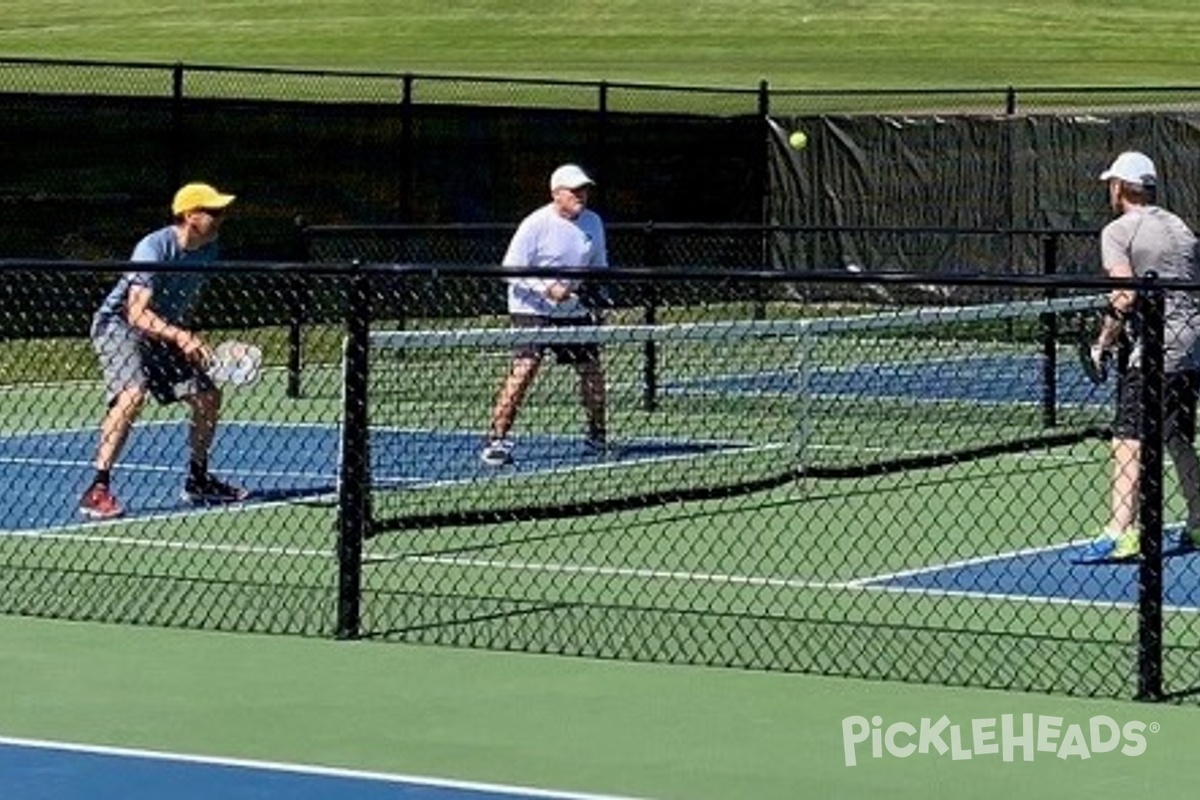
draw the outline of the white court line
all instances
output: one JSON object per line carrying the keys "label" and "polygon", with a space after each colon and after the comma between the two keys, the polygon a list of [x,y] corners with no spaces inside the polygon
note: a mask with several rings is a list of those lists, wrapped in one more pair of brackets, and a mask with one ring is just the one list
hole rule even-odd
{"label": "white court line", "polygon": [[[1058,551],[1088,543],[1090,538],[1052,545],[1024,548],[890,573],[884,573],[843,581],[831,581],[763,576],[563,563],[470,558],[457,556],[438,556],[378,555],[364,559],[365,563],[390,561],[505,570],[634,578],[651,581],[655,580],[795,589],[820,589],[969,598],[986,600],[1127,610],[1139,608],[1137,602],[1081,599],[1058,596],[884,585],[882,582],[947,570],[959,569],[991,562]],[[1182,613],[1200,613],[1200,607],[1190,606],[1164,605],[1163,610]]]}
{"label": "white court line", "polygon": [[0,746],[32,749],[145,760],[173,762],[206,766],[230,767],[265,772],[279,772],[314,776],[410,785],[508,796],[514,800],[537,798],[541,800],[639,800],[630,796],[624,796],[563,792],[512,785],[484,783],[420,776],[235,758],[216,757],[110,746],[81,744],[0,736]]}
{"label": "white court line", "polygon": [[[1011,594],[970,590],[954,590],[923,587],[913,587],[878,585],[857,585],[847,588],[867,592],[899,594],[910,594],[926,597],[947,597],[1032,604],[1057,605],[1114,610],[1134,611],[1139,608],[1138,603],[1130,601],[1116,601],[1094,600],[1046,595]],[[1163,604],[1162,609],[1167,612],[1200,614],[1200,607]]]}
{"label": "white court line", "polygon": [[[1055,551],[1082,543],[1071,543],[1019,550],[942,564],[842,581],[832,581],[712,572],[706,572],[499,559],[484,559],[456,556],[418,556],[403,554],[364,555],[362,564],[399,563],[433,565],[552,574],[583,575],[730,586],[766,587],[780,589],[838,590],[867,593],[916,595],[923,597],[948,597],[1029,604],[1033,603],[1114,610],[1137,610],[1137,602],[1086,599],[1041,595],[887,585],[876,582],[908,576],[958,568],[1025,555]],[[333,550],[229,544],[212,544],[170,539],[148,539],[38,531],[4,533],[40,539],[118,545],[187,551],[329,559],[337,558]],[[1193,606],[1164,605],[1164,611],[1179,613],[1200,613],[1200,608]]]}
{"label": "white court line", "polygon": [[[140,515],[134,515],[99,521],[83,520],[65,525],[50,528],[0,529],[0,540],[7,537],[88,541],[120,541],[120,537],[96,536],[86,533],[70,533],[74,531],[88,531],[101,530],[147,522],[157,522],[220,514],[248,513],[262,509],[309,504],[333,498],[333,493],[317,494],[298,494],[294,496],[271,501],[256,502],[252,498],[247,502],[179,509],[172,511]],[[130,543],[146,543],[152,546],[170,547],[173,540],[159,540],[130,537]]]}
{"label": "white court line", "polygon": [[[844,400],[870,403],[876,401],[900,401],[914,405],[949,405],[998,406],[1024,408],[1040,408],[1044,403],[1039,400],[964,397],[926,397],[913,393],[899,393],[883,391],[869,393],[841,391],[834,392],[810,390],[802,396],[830,400]],[[743,389],[722,386],[706,387],[669,383],[659,388],[668,395],[703,396],[782,397],[787,398],[801,396],[798,389]],[[1055,408],[1068,410],[1095,410],[1104,409],[1111,404],[1111,398],[1098,395],[1093,403],[1092,398],[1070,401],[1059,401]],[[718,381],[724,376],[714,376]]]}
{"label": "white court line", "polygon": [[[56,428],[37,428],[29,430],[10,430],[0,431],[0,440],[12,438],[57,436],[62,435],[91,434],[99,435],[99,422],[93,425],[83,425],[72,427]],[[176,420],[146,420],[137,422],[138,428],[184,425],[184,422]]]}
{"label": "white court line", "polygon": [[[641,458],[576,464],[568,466],[551,464],[542,469],[520,470],[491,475],[485,478],[470,475],[460,478],[431,479],[382,476],[373,476],[374,485],[386,488],[390,483],[409,482],[412,489],[444,488],[467,484],[486,484],[496,482],[513,482],[550,475],[568,475],[574,473],[586,473],[603,470],[614,470],[643,465],[750,454],[785,448],[787,444],[777,443],[753,447],[729,443],[719,446],[725,448],[670,455],[650,456]],[[612,446],[619,453],[621,445],[619,441]],[[690,440],[679,440],[686,443]]]}
{"label": "white court line", "polygon": [[[71,467],[93,468],[93,461],[86,459],[64,459],[33,457],[7,457],[0,455],[0,464],[8,464],[19,466]],[[328,481],[335,481],[337,476],[333,474],[251,469],[235,469],[235,473],[240,476],[305,479]],[[173,473],[186,474],[187,466],[168,466],[131,461],[119,463],[119,471],[143,472],[169,474]]]}
{"label": "white court line", "polygon": [[641,579],[749,586],[768,586],[778,588],[824,588],[833,589],[848,588],[846,583],[763,576],[668,570],[629,567],[615,567],[551,562],[481,559],[451,556],[409,556],[399,555],[390,557],[386,556],[371,556],[370,561],[397,560],[410,563],[473,567],[474,568],[617,577],[629,577]]}
{"label": "white court line", "polygon": [[[0,533],[1,537],[32,538],[41,541],[61,541],[75,543],[108,544],[143,548],[203,552],[214,552],[234,554],[284,556],[300,558],[328,558],[337,555],[334,549],[325,550],[274,546],[199,542],[180,539],[146,538],[131,536],[113,536],[72,532],[57,529],[49,530],[7,531]],[[89,527],[99,527],[109,523],[89,523]],[[150,519],[148,516],[137,519]]]}

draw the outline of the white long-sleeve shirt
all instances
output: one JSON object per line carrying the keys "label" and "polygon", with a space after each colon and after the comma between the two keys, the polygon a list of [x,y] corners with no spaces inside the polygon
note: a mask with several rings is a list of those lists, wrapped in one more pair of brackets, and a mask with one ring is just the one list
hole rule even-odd
{"label": "white long-sleeve shirt", "polygon": [[[608,267],[604,226],[601,218],[593,211],[585,209],[573,220],[564,218],[551,203],[531,212],[519,225],[502,260],[505,267]],[[561,281],[532,277],[508,279],[508,305],[510,313],[557,317],[584,317],[588,312],[575,295],[558,303],[546,295],[550,284]],[[578,281],[564,280],[571,289],[577,288]]]}

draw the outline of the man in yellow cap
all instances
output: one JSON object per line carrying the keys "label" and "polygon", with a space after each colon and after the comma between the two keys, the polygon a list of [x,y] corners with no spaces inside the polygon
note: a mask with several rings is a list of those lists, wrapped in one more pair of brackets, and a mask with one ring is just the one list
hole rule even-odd
{"label": "man in yellow cap", "polygon": [[[90,334],[105,378],[108,407],[102,422],[93,480],[80,501],[80,512],[90,519],[110,519],[125,513],[111,488],[111,471],[149,394],[162,404],[184,401],[191,407],[189,474],[182,495],[192,503],[223,503],[245,499],[248,491],[216,479],[208,470],[208,457],[220,416],[221,392],[204,370],[213,352],[189,326],[189,316],[205,277],[200,271],[154,271],[146,266],[124,273],[95,313]],[[131,260],[144,265],[169,262],[203,266],[218,259],[217,241],[222,217],[234,198],[205,183],[190,183],[177,190],[172,203],[173,222],[145,236],[134,248]]]}

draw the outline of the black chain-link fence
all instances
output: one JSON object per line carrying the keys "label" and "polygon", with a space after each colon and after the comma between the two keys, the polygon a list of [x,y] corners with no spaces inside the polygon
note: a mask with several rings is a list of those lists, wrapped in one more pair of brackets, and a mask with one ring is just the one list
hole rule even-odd
{"label": "black chain-link fence", "polygon": [[[595,204],[610,222],[765,225],[843,231],[827,235],[814,261],[840,257],[871,269],[917,270],[935,254],[977,265],[982,253],[955,251],[954,239],[935,234],[917,251],[891,249],[882,235],[853,235],[850,229],[1097,229],[1106,211],[1097,175],[1118,151],[1131,147],[1149,151],[1160,163],[1162,201],[1186,219],[1200,220],[1195,104],[1200,87],[1025,88],[846,91],[770,87],[717,88],[430,75],[235,68],[201,65],[0,59],[0,251],[10,258],[125,258],[131,234],[163,220],[169,196],[185,180],[204,179],[238,194],[240,224],[226,236],[226,255],[239,260],[297,260],[295,220],[318,224],[512,224],[546,197],[546,177],[562,161],[581,161],[598,181]],[[803,151],[789,150],[777,131],[806,130],[809,144]],[[1020,269],[1037,255],[1027,248],[1008,251],[1006,267]],[[721,266],[741,266],[744,254],[735,249]]]}
{"label": "black chain-link fence", "polygon": [[[189,475],[189,409],[149,403],[112,471],[110,491],[125,513],[96,521],[79,513],[100,443],[106,396],[84,314],[56,320],[56,287],[81,309],[95,307],[124,266],[118,262],[6,262],[0,366],[0,450],[5,528],[0,533],[0,609],[7,613],[226,630],[332,635],[676,663],[707,664],[1097,695],[1188,696],[1200,659],[1200,559],[1186,543],[1185,511],[1152,424],[1143,445],[1140,560],[1119,562],[1088,552],[1107,515],[1113,380],[1093,384],[1080,366],[1079,343],[1091,341],[1109,283],[1077,276],[973,276],[618,268],[584,276],[608,289],[595,304],[604,324],[521,331],[478,297],[491,297],[509,273],[489,268],[290,263],[214,265],[196,319],[206,341],[241,340],[262,349],[257,381],[223,385],[222,420],[208,466],[214,476],[253,492],[245,501],[198,503]],[[485,458],[496,401],[516,354],[545,346],[547,353],[498,458]],[[1147,416],[1161,406],[1161,291],[1141,283]],[[604,435],[587,425],[578,382],[594,366],[604,377]],[[977,302],[905,303],[906,291],[983,297]],[[558,350],[599,355],[574,366],[555,364]],[[296,309],[310,315],[296,348]],[[95,291],[78,295],[79,274],[90,275]],[[302,391],[292,384],[302,355]]]}

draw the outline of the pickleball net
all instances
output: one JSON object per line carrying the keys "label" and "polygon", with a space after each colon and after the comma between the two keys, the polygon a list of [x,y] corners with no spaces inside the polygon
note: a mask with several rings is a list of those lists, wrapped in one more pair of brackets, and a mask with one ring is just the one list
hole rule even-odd
{"label": "pickleball net", "polygon": [[[955,307],[947,306],[822,317],[524,329],[470,328],[370,332],[367,387],[371,533],[588,515],[664,504],[766,491],[804,479],[851,482],[856,478],[909,470],[935,470],[967,461],[1046,451],[1105,435],[1110,416],[1108,388],[1087,381],[1072,350],[1079,324],[1105,303],[1101,296],[1079,296]],[[588,446],[575,371],[548,354],[511,433],[514,463],[500,468],[480,461],[493,404],[515,350],[534,345],[599,345],[606,377],[609,448],[598,453]]]}

